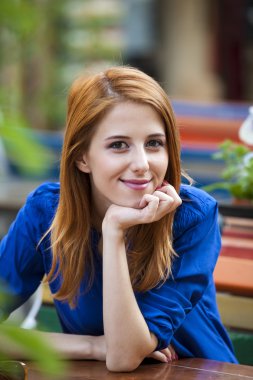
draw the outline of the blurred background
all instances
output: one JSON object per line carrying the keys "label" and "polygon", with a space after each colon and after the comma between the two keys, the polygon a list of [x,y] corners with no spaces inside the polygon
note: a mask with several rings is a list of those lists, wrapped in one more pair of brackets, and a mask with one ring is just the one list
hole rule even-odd
{"label": "blurred background", "polygon": [[[0,0],[0,239],[8,229],[9,225],[24,202],[28,193],[40,183],[47,180],[58,180],[60,155],[66,114],[66,100],[69,87],[74,79],[81,74],[95,72],[116,64],[128,64],[138,67],[159,81],[171,99],[181,133],[183,166],[194,179],[196,186],[201,187],[221,180],[224,168],[224,155],[229,158],[228,172],[239,173],[244,187],[246,179],[252,203],[253,197],[253,175],[252,144],[241,140],[238,133],[249,114],[249,108],[253,103],[253,0]],[[225,288],[229,293],[228,298],[218,300],[224,323],[231,329],[230,333],[241,363],[252,364],[253,341],[252,308],[253,292],[252,275],[253,239],[252,208],[240,206],[239,211],[240,220],[236,228],[229,218],[231,228],[221,223],[223,234],[222,255],[247,258],[238,281],[235,298],[231,297],[231,289]],[[220,189],[214,195],[220,202],[231,199],[231,192]],[[226,261],[221,274],[221,285],[216,278],[217,289],[224,290],[225,276],[230,264]],[[228,138],[232,143],[225,143],[223,157],[214,160],[213,155]],[[47,314],[53,312],[51,306],[42,318],[52,330],[53,317]],[[232,146],[235,162],[231,161],[228,151],[234,143],[244,145],[239,147]],[[248,279],[245,292],[240,294],[247,270]],[[237,262],[233,280],[240,271],[240,266]],[[248,222],[241,218],[246,210]],[[243,169],[243,162],[247,164],[247,174]],[[252,139],[253,123],[251,119],[250,130]],[[241,310],[236,320],[235,310]],[[250,153],[246,161],[240,159]],[[232,177],[234,184],[239,178]]]}
{"label": "blurred background", "polygon": [[[236,141],[238,125],[247,115],[248,105],[253,98],[253,0],[77,0],[0,0],[0,137],[1,173],[17,174],[26,177],[50,178],[58,176],[58,161],[61,144],[61,136],[65,123],[66,99],[69,86],[75,77],[85,72],[97,71],[113,64],[130,64],[143,70],[160,82],[172,100],[181,130],[183,147],[185,147],[186,169],[200,177],[201,168],[194,168],[192,157],[187,156],[192,145],[201,139],[202,147],[213,149],[216,143],[222,141],[225,134]],[[212,130],[209,119],[224,120],[223,124]],[[212,107],[212,105],[229,101],[236,107]]]}

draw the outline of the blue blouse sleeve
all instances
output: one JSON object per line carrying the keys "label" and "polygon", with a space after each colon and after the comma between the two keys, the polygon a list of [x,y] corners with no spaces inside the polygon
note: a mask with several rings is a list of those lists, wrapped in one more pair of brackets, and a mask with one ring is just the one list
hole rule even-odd
{"label": "blue blouse sleeve", "polygon": [[8,234],[4,237],[0,243],[0,284],[2,292],[6,293],[8,304],[1,305],[0,312],[6,316],[23,303],[30,297],[39,285],[44,275],[44,268],[42,255],[40,251],[37,247],[38,243],[46,229],[44,222],[43,214],[45,209],[45,203],[43,195],[45,195],[45,189],[42,187],[29,195],[25,205],[20,210],[15,220],[10,227]]}
{"label": "blue blouse sleeve", "polygon": [[217,205],[215,200],[202,192],[200,197],[191,196],[191,199],[186,199],[180,207],[176,215],[174,225],[174,248],[178,256],[174,261],[172,269],[172,275],[164,284],[144,293],[140,293],[136,295],[137,301],[148,326],[150,331],[154,333],[158,340],[158,344],[157,349],[159,350],[168,346],[173,335],[183,322],[186,316],[194,307],[201,298],[210,281],[213,281],[213,272],[220,249],[220,233],[217,221]]}

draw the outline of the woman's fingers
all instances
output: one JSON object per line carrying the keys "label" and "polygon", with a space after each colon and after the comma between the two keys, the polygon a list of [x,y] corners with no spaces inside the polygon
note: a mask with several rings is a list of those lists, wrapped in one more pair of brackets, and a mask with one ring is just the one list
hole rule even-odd
{"label": "woman's fingers", "polygon": [[166,349],[160,351],[165,354],[167,358],[171,361],[174,360],[178,360],[178,357],[174,349],[170,344]]}
{"label": "woman's fingers", "polygon": [[170,362],[174,360],[178,360],[178,357],[173,347],[171,345],[166,348],[162,350],[153,352],[153,353],[148,356],[149,357],[158,360],[162,362]]}
{"label": "woman's fingers", "polygon": [[136,208],[124,207],[115,205],[111,205],[108,209],[105,217],[103,222],[104,226],[107,218],[111,227],[114,223],[117,228],[124,230],[138,224],[145,224],[150,223],[156,220],[155,218],[157,213],[157,210],[159,206],[159,198],[153,195],[149,194],[145,194],[141,200],[138,209]]}
{"label": "woman's fingers", "polygon": [[153,193],[153,196],[155,196],[160,199],[159,200],[159,206],[157,210],[157,215],[156,220],[158,220],[165,215],[173,211],[179,206],[181,205],[182,201],[173,186],[169,185],[166,185],[157,190]]}
{"label": "woman's fingers", "polygon": [[153,195],[159,196],[159,194],[166,194],[169,198],[170,203],[173,204],[173,209],[174,209],[180,205],[181,205],[182,201],[180,197],[173,186],[168,184],[165,184],[167,185],[161,187],[153,193],[155,194]]}
{"label": "woman's fingers", "polygon": [[159,351],[156,351],[154,352],[147,357],[150,358],[157,360],[161,362],[167,363],[168,361],[167,357],[166,356],[166,355]]}
{"label": "woman's fingers", "polygon": [[155,193],[153,194],[145,194],[142,198],[139,205],[140,209],[143,209],[148,206],[150,210],[151,209],[156,209],[158,207],[159,203],[159,197],[155,195]]}
{"label": "woman's fingers", "polygon": [[139,205],[140,209],[140,215],[142,218],[142,223],[148,223],[159,220],[164,216],[170,212],[174,211],[182,203],[181,199],[172,185],[166,185],[161,187],[152,194],[145,194],[141,200]]}
{"label": "woman's fingers", "polygon": [[180,198],[174,188],[170,185],[165,185],[158,189],[152,194],[145,194],[142,198],[139,204],[139,207],[137,208],[124,207],[115,205],[111,205],[107,211],[105,221],[106,219],[110,220],[110,225],[115,224],[117,228],[124,230],[134,225],[139,224],[145,224],[154,222],[159,220],[167,214],[174,211],[182,202]]}

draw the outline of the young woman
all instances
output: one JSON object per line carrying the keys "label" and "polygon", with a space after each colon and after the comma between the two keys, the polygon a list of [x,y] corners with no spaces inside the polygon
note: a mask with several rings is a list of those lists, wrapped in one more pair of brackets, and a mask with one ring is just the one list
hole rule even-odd
{"label": "young woman", "polygon": [[113,371],[130,371],[138,367],[145,357],[150,356],[164,362],[183,357],[199,357],[230,362],[236,362],[231,343],[220,320],[215,298],[215,288],[212,275],[220,248],[220,236],[217,221],[217,204],[209,195],[189,185],[181,185],[180,151],[178,132],[170,103],[166,95],[157,82],[137,69],[126,67],[114,67],[96,75],[76,80],[70,91],[68,106],[67,123],[61,162],[60,183],[45,183],[30,195],[0,245],[0,277],[8,288],[13,300],[3,311],[7,314],[26,300],[36,289],[46,273],[64,334],[48,334],[47,338],[67,358],[105,360],[108,368]]}

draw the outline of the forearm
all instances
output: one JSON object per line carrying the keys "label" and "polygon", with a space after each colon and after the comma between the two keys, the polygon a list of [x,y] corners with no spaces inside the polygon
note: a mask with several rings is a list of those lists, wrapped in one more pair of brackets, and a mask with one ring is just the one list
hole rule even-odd
{"label": "forearm", "polygon": [[[94,359],[95,360],[105,360],[105,345],[104,336],[99,337],[93,336],[76,335],[72,334],[56,333],[36,331],[37,336],[46,342],[51,348],[55,349],[58,354],[64,359],[69,360]],[[3,342],[5,349],[5,354],[9,357],[13,359],[32,360],[31,354],[27,349],[27,351],[17,345],[7,340]]]}
{"label": "forearm", "polygon": [[76,360],[77,359],[93,359],[93,346],[92,337],[88,336],[69,334],[59,333],[43,332],[39,332],[42,338],[45,338],[49,345],[55,349],[63,358]]}
{"label": "forearm", "polygon": [[106,360],[109,369],[116,370],[130,370],[136,368],[144,358],[154,350],[158,341],[155,336],[151,334],[145,321],[141,313],[135,298],[130,279],[124,241],[123,237],[112,232],[106,234],[103,243],[103,301],[104,327],[107,350]]}

